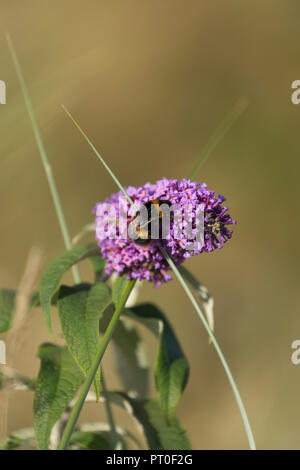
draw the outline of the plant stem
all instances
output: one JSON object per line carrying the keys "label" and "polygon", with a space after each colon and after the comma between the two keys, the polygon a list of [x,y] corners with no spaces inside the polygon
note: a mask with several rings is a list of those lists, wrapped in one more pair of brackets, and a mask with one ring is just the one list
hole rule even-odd
{"label": "plant stem", "polygon": [[214,346],[223,366],[228,378],[239,408],[241,414],[245,429],[249,444],[251,450],[256,450],[256,447],[252,431],[244,405],[239,391],[232,374],[230,368],[218,343],[215,336],[209,326],[206,319],[194,297],[188,286],[185,282],[181,274],[168,254],[161,247],[160,249],[176,276],[179,281],[200,318]]}
{"label": "plant stem", "polygon": [[134,286],[136,280],[131,280],[127,282],[126,287],[123,292],[121,298],[109,323],[99,347],[91,368],[82,387],[80,394],[74,407],[64,432],[60,443],[58,449],[63,450],[67,448],[72,432],[75,426],[86,397],[96,374],[104,354],[111,338],[128,297]]}
{"label": "plant stem", "polygon": [[[13,62],[17,74],[24,99],[31,123],[45,172],[48,182],[56,212],[66,249],[71,249],[72,245],[64,214],[60,200],[56,184],[43,142],[41,135],[35,116],[28,90],[24,79],[21,67],[10,36],[6,33],[6,37]],[[80,281],[78,266],[73,266],[72,269],[75,283],[79,283]]]}
{"label": "plant stem", "polygon": [[[59,196],[58,191],[46,151],[43,142],[41,134],[35,116],[28,90],[25,82],[19,61],[13,44],[10,36],[6,33],[6,37],[14,65],[17,74],[24,99],[32,126],[35,137],[48,182],[62,234],[66,249],[72,249],[72,244],[62,206]],[[113,416],[109,407],[108,398],[106,400],[106,408],[109,422],[112,430],[113,436],[116,432],[116,428],[113,420]],[[73,266],[72,270],[73,277],[76,284],[81,282],[79,271],[77,266]],[[105,385],[103,380],[103,388],[104,394],[108,397]]]}
{"label": "plant stem", "polygon": [[[256,448],[254,438],[244,405],[242,400],[240,394],[229,367],[220,347],[203,314],[192,293],[172,260],[166,252],[161,247],[160,249],[163,255],[169,264],[189,298],[192,304],[203,323],[215,348],[227,375],[234,394],[241,414],[251,450],[255,450]],[[246,102],[239,102],[236,108],[222,124],[220,127],[221,131],[217,132],[215,136],[214,142],[207,146],[208,149],[212,149],[224,134],[226,131],[246,106]],[[80,132],[96,154],[110,175],[125,195],[131,204],[134,205],[128,194],[112,171],[97,151],[95,147],[76,121],[66,109],[65,110]],[[199,161],[196,165],[198,170]]]}

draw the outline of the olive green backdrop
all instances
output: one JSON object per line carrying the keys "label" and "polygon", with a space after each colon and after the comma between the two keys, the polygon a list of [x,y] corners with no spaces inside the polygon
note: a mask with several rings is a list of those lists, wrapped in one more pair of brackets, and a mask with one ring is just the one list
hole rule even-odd
{"label": "olive green backdrop", "polygon": [[[216,127],[241,96],[248,97],[249,106],[200,170],[198,179],[226,196],[230,211],[238,222],[232,240],[220,251],[195,257],[186,264],[215,296],[216,333],[231,366],[245,402],[259,448],[299,448],[300,390],[300,368],[291,363],[291,342],[300,337],[299,298],[299,140],[300,108],[291,103],[291,82],[300,78],[300,4],[295,0],[196,1],[188,0],[99,0],[23,0],[0,0],[0,78],[7,84],[7,105],[0,105],[0,198],[1,230],[0,286],[16,288],[21,279],[30,247],[39,246],[43,252],[41,271],[64,248],[44,173],[4,36],[9,31],[16,46],[59,189],[71,234],[75,235],[82,226],[92,221],[92,206],[117,188],[60,107],[63,102],[76,117],[124,185],[138,185],[164,176],[181,178],[186,175]],[[178,413],[196,448],[248,448],[238,410],[224,372],[201,324],[178,283],[174,281],[157,289],[145,284],[140,294],[141,300],[153,300],[164,309],[178,334],[191,364],[190,381],[178,408]],[[37,374],[39,362],[35,356],[39,342],[50,340],[39,309],[29,316],[21,352],[13,365],[25,374]],[[12,392],[9,397],[7,424],[9,431],[32,425],[32,395],[27,392]],[[104,416],[102,405],[87,405],[81,420],[101,420]],[[112,369],[112,355],[110,350],[104,360],[109,387],[117,387],[119,382]],[[146,336],[150,360],[154,363],[156,350],[151,338]],[[124,412],[115,409],[119,422],[133,427]],[[81,275],[89,280],[88,264],[81,264]]]}

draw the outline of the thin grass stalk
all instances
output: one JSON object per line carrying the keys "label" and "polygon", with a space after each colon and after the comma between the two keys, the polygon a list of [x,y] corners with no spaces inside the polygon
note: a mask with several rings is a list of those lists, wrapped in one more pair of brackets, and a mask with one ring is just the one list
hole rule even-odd
{"label": "thin grass stalk", "polygon": [[[72,248],[72,243],[66,221],[55,180],[43,142],[40,130],[36,120],[30,97],[18,58],[13,43],[8,33],[6,37],[12,58],[19,81],[21,89],[27,109],[37,143],[42,162],[46,175],[53,200],[58,220],[61,230],[65,246],[67,250]],[[102,388],[107,398],[106,401],[106,408],[113,435],[114,435],[116,427],[115,426],[111,409],[109,409],[109,399],[105,384],[103,381]],[[79,271],[77,266],[72,266],[72,272],[75,284],[81,282]]]}
{"label": "thin grass stalk", "polygon": [[256,450],[256,447],[254,438],[250,424],[244,404],[237,386],[232,374],[230,368],[220,347],[213,332],[212,331],[206,319],[192,293],[180,272],[172,260],[166,252],[160,247],[162,253],[169,264],[171,268],[184,290],[188,297],[201,320],[215,348],[218,355],[223,366],[229,381],[240,411],[244,425],[248,440],[249,444],[251,450]]}
{"label": "thin grass stalk", "polygon": [[224,119],[211,137],[202,151],[190,173],[188,175],[188,179],[194,180],[196,177],[200,168],[205,162],[218,144],[224,137],[231,128],[235,122],[248,106],[248,101],[244,98],[240,98],[233,108]]}
{"label": "thin grass stalk", "polygon": [[72,121],[92,149],[99,159],[111,177],[122,192],[130,204],[134,207],[135,207],[133,202],[131,198],[120,183],[112,171],[91,141],[83,131],[81,128],[72,116],[65,106],[62,104],[61,106]]}
{"label": "thin grass stalk", "polygon": [[[161,249],[162,253],[182,286],[192,304],[203,323],[210,337],[220,359],[230,383],[233,392],[236,399],[245,429],[251,451],[256,449],[256,447],[252,431],[245,407],[242,400],[237,386],[234,380],[229,366],[222,351],[203,314],[198,304],[189,288],[182,277],[174,263],[165,251]],[[103,162],[103,158],[98,153],[94,146],[79,125],[68,111],[64,108],[66,112],[85,139],[98,156],[101,162]],[[123,194],[127,194],[125,190],[117,178],[107,164],[105,163],[104,167],[117,183],[118,187],[122,190]],[[130,196],[127,197],[130,203]]]}
{"label": "thin grass stalk", "polygon": [[[6,37],[12,59],[20,85],[32,127],[39,151],[41,159],[49,186],[59,223],[66,249],[71,249],[72,247],[71,240],[60,200],[58,191],[52,171],[52,169],[48,158],[35,115],[30,97],[18,58],[12,41],[8,33]],[[75,283],[79,283],[80,281],[79,271],[77,266],[73,266],[72,269]]]}

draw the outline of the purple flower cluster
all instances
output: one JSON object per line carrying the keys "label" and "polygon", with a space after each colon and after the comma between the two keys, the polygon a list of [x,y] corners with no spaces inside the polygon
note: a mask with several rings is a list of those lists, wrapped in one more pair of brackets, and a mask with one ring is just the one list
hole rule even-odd
{"label": "purple flower cluster", "polygon": [[[236,223],[227,212],[228,208],[222,205],[226,198],[221,195],[216,196],[214,192],[207,189],[206,184],[194,182],[186,179],[181,180],[164,178],[153,184],[148,183],[138,188],[129,186],[126,190],[136,207],[134,209],[121,192],[116,193],[102,203],[97,203],[93,211],[96,215],[96,239],[101,250],[101,254],[107,260],[106,269],[107,274],[115,273],[120,274],[127,273],[128,279],[134,279],[152,281],[156,286],[168,281],[172,278],[168,272],[170,268],[161,251],[160,247],[166,251],[178,267],[184,260],[202,252],[211,252],[215,249],[220,248],[231,237],[232,233],[228,226]],[[183,236],[179,239],[175,235],[175,223],[171,217],[168,238],[152,240],[148,246],[140,246],[133,240],[124,236],[124,227],[117,226],[115,236],[103,238],[98,235],[97,228],[103,221],[103,207],[109,205],[113,206],[115,213],[115,218],[119,221],[120,211],[128,213],[125,224],[129,224],[137,210],[144,204],[157,198],[161,204],[165,201],[169,204],[188,209],[189,219],[195,221],[200,206],[204,216],[204,235],[202,243],[193,250],[187,248],[189,241]]]}

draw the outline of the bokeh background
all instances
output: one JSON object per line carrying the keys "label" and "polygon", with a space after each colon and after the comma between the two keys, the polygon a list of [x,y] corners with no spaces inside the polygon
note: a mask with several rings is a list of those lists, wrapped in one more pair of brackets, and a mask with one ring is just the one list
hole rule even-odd
{"label": "bokeh background", "polygon": [[[240,97],[248,98],[249,106],[200,170],[198,180],[207,182],[209,188],[226,195],[231,213],[238,221],[233,238],[222,250],[190,259],[186,266],[208,287],[215,299],[216,333],[231,366],[245,402],[258,446],[262,449],[299,449],[300,391],[300,368],[291,363],[291,341],[300,338],[299,300],[299,138],[300,108],[291,103],[291,82],[300,78],[299,57],[300,3],[295,0],[230,0],[226,1],[182,0],[87,0],[0,0],[0,79],[7,83],[7,105],[0,105],[0,187],[1,239],[0,287],[15,288],[19,285],[31,246],[39,246],[42,252],[41,272],[64,248],[54,209],[26,110],[4,36],[9,31],[16,46],[57,183],[71,234],[75,235],[82,226],[93,221],[91,211],[96,201],[101,201],[117,188],[61,108],[62,102],[70,109],[124,185],[137,185],[163,177],[185,177],[213,132]],[[191,365],[190,381],[178,407],[178,415],[190,435],[195,449],[247,448],[247,442],[238,410],[225,374],[201,324],[179,284],[175,280],[157,289],[144,284],[139,299],[155,301],[166,312],[176,331]],[[39,367],[36,351],[41,342],[50,340],[40,310],[29,314],[23,337],[21,351],[14,360],[14,367],[26,375],[36,375]],[[32,395],[28,392],[12,392],[2,418],[1,433],[32,425]],[[109,388],[119,387],[119,381],[113,370],[112,354],[109,350],[104,362]],[[103,405],[86,405],[81,421],[104,419]],[[150,361],[154,364],[156,348],[151,337],[146,336]],[[118,421],[135,429],[124,412],[114,409]],[[82,277],[90,279],[88,263],[80,266]],[[61,341],[57,323],[57,341]]]}

